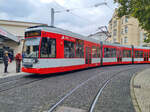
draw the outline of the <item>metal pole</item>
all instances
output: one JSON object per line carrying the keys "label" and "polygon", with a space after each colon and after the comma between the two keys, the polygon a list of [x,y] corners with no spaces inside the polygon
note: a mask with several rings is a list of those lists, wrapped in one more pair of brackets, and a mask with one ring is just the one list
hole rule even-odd
{"label": "metal pole", "polygon": [[54,26],[54,8],[51,8],[51,26]]}

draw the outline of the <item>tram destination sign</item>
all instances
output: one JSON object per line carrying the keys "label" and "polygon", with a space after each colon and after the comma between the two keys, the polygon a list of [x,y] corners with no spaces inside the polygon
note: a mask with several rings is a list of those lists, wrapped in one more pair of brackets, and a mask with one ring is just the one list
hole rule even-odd
{"label": "tram destination sign", "polygon": [[25,37],[30,37],[41,36],[41,31],[39,30],[37,31],[31,31],[25,32]]}

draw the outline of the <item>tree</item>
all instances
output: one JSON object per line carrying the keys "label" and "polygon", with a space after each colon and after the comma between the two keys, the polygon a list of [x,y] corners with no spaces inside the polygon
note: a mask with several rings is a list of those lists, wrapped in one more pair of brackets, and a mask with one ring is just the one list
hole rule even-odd
{"label": "tree", "polygon": [[144,29],[146,32],[147,30],[147,36],[148,38],[144,41],[146,42],[150,42],[150,0],[114,0],[116,4],[117,3],[118,3],[120,7],[118,9],[118,17],[123,17],[121,16],[127,15],[137,18],[139,22],[139,24],[143,30]]}

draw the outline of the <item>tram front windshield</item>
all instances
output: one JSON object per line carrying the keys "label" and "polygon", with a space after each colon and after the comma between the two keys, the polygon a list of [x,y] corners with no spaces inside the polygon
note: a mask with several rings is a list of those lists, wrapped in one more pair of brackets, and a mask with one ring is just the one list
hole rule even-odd
{"label": "tram front windshield", "polygon": [[23,57],[26,58],[37,58],[38,57],[39,49],[40,38],[41,39],[40,37],[36,37],[34,38],[26,38],[25,41],[23,49]]}

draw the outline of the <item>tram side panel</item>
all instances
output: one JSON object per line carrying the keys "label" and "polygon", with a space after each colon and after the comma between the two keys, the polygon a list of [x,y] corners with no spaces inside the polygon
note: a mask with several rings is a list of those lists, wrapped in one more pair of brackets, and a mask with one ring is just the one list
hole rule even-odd
{"label": "tram side panel", "polygon": [[117,55],[117,47],[108,45],[103,45],[103,65],[111,65],[118,64]]}
{"label": "tram side panel", "polygon": [[122,47],[121,46],[122,52],[122,64],[132,64],[132,48]]}
{"label": "tram side panel", "polygon": [[148,63],[150,63],[150,50],[148,50]]}
{"label": "tram side panel", "polygon": [[134,63],[148,63],[148,55],[147,57],[148,53],[148,50],[139,48],[134,48]]}
{"label": "tram side panel", "polygon": [[85,41],[85,47],[84,45],[85,55],[85,64],[86,68],[91,67],[101,66],[100,65],[101,62],[100,57],[100,44],[93,43],[91,42]]}

